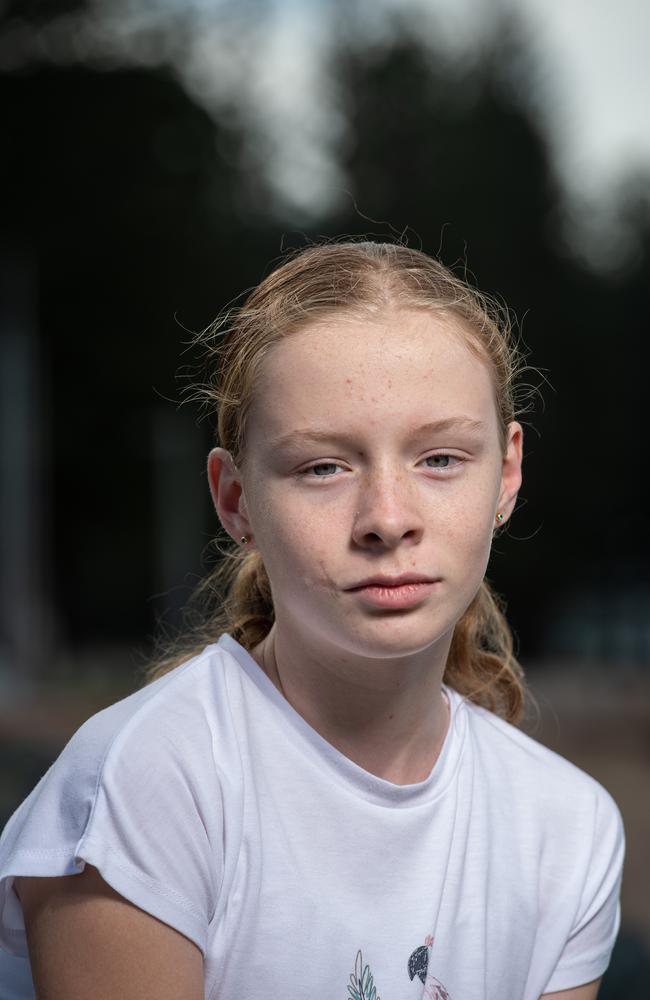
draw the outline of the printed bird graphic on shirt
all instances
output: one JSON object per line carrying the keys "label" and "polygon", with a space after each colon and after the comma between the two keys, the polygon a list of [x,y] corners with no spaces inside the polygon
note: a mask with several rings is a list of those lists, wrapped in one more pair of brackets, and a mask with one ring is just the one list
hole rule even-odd
{"label": "printed bird graphic on shirt", "polygon": [[408,973],[411,981],[417,975],[424,985],[423,997],[427,1000],[450,1000],[450,996],[444,986],[434,977],[428,974],[428,969],[430,950],[433,944],[433,938],[429,935],[425,941],[425,945],[419,947],[414,950],[408,960]]}

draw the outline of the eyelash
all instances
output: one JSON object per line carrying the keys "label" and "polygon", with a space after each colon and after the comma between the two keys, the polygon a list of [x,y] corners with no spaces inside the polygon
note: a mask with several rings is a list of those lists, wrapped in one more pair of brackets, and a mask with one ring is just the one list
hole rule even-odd
{"label": "eyelash", "polygon": [[[315,469],[325,466],[333,466],[342,468],[341,464],[334,462],[320,462],[299,471],[298,475],[304,477],[324,480],[336,478],[336,475],[318,476],[309,476],[307,475]],[[437,453],[425,457],[422,461],[427,461],[428,459],[443,458],[453,459],[456,464],[462,464],[463,460],[457,456],[452,455],[448,453]],[[430,466],[427,468],[445,471],[451,468],[455,468],[455,465],[447,466]]]}

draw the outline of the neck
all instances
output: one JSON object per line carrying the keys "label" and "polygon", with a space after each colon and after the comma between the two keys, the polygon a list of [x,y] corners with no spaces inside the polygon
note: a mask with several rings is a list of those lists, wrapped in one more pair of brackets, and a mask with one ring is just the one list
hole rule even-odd
{"label": "neck", "polygon": [[442,690],[442,679],[451,641],[451,634],[425,650],[401,658],[363,658],[337,650],[331,657],[305,646],[301,637],[293,636],[276,621],[268,636],[250,653],[286,699],[311,727],[343,754],[369,772],[396,784],[409,784],[426,780],[440,753],[449,723],[449,706]]}

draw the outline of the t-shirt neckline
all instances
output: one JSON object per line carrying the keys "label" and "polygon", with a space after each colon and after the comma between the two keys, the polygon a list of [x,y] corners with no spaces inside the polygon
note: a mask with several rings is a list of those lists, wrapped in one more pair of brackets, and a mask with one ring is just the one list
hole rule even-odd
{"label": "t-shirt neckline", "polygon": [[248,651],[228,633],[223,633],[214,647],[225,649],[233,656],[248,678],[265,699],[273,704],[305,745],[306,751],[333,772],[336,780],[344,783],[355,793],[377,804],[398,807],[416,806],[440,797],[452,782],[462,757],[466,727],[466,714],[464,700],[452,687],[441,685],[449,703],[450,716],[447,730],[440,753],[430,773],[423,781],[407,785],[396,784],[365,770],[332,745],[299,714],[277,688]]}

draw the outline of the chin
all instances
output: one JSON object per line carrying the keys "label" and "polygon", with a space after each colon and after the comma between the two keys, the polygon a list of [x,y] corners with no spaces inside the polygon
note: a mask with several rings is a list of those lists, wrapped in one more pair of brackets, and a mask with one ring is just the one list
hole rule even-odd
{"label": "chin", "polygon": [[[356,628],[345,643],[349,651],[357,655],[381,658],[400,657],[414,655],[440,643],[449,644],[453,634],[454,624],[439,624],[438,627],[430,620],[420,623],[415,623],[412,616],[403,615],[399,621],[396,615],[371,623],[367,628]],[[337,634],[343,639],[348,630],[340,630]]]}

